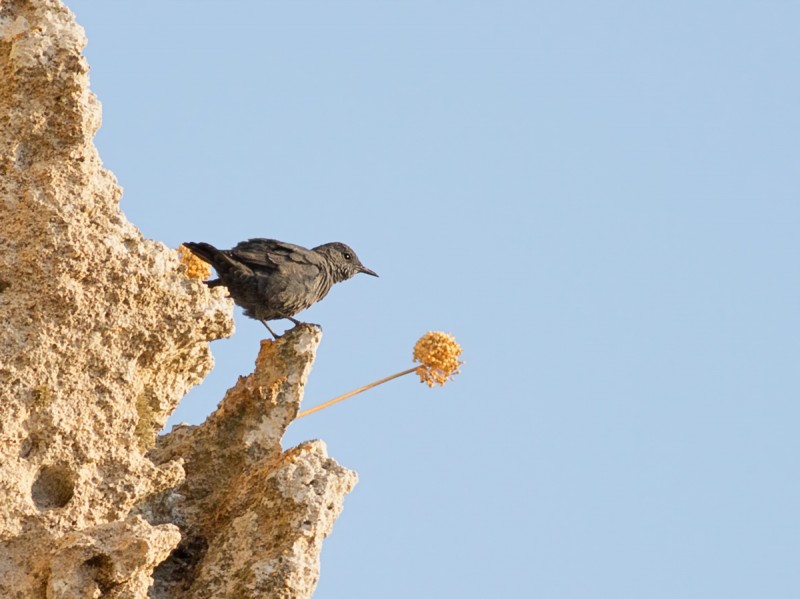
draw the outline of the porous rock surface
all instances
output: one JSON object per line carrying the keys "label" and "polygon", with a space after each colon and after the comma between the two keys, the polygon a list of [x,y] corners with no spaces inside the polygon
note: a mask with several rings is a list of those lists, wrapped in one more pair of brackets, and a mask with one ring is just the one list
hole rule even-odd
{"label": "porous rock surface", "polygon": [[356,475],[328,458],[323,441],[310,441],[283,453],[279,442],[286,426],[295,418],[321,333],[314,325],[302,325],[287,333],[277,342],[263,341],[253,374],[241,378],[228,392],[217,410],[200,427],[178,426],[170,434],[160,438],[151,456],[158,465],[181,459],[185,460],[186,482],[146,500],[139,510],[152,523],[179,523],[184,537],[177,551],[156,571],[153,597],[209,598],[218,597],[308,597],[318,581],[320,546],[342,508],[342,499],[356,484]]}
{"label": "porous rock surface", "polygon": [[264,343],[253,374],[240,380],[206,423],[197,427],[180,427],[156,441],[156,435],[187,390],[201,381],[213,365],[208,342],[232,334],[232,305],[222,289],[211,290],[187,277],[173,250],[143,237],[118,209],[121,191],[112,174],[103,168],[92,140],[100,124],[100,105],[89,90],[84,32],[58,0],[0,0],[0,322],[4,323],[0,343],[0,598],[164,597],[308,597],[317,581],[319,549],[356,477],[330,460],[318,440],[283,453],[278,442],[285,427],[296,414],[320,334],[314,327],[300,327],[276,343]]}

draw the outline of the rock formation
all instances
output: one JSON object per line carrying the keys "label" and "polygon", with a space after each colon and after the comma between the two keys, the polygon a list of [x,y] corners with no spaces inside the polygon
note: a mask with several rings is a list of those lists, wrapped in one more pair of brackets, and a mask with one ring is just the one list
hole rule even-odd
{"label": "rock formation", "polygon": [[308,597],[317,581],[319,549],[356,477],[330,460],[319,440],[282,452],[279,442],[284,429],[296,414],[321,333],[313,327],[300,327],[277,342],[264,342],[253,374],[238,381],[208,421],[197,427],[183,426],[160,438],[156,435],[187,390],[201,381],[213,365],[208,342],[232,334],[232,306],[223,289],[210,290],[187,275],[174,250],[143,237],[118,209],[121,192],[112,174],[104,170],[92,141],[100,123],[100,106],[88,87],[88,66],[81,54],[86,38],[72,15],[58,0],[1,0],[0,11],[0,315],[4,333],[0,339],[0,596],[9,598],[158,597]]}

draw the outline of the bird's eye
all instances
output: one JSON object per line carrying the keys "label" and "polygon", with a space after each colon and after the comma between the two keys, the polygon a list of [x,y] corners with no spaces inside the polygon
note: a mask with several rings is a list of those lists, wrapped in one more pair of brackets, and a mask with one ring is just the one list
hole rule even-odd
{"label": "bird's eye", "polygon": [[346,260],[350,260],[352,257],[352,255],[350,253],[346,252],[345,251],[343,255]]}

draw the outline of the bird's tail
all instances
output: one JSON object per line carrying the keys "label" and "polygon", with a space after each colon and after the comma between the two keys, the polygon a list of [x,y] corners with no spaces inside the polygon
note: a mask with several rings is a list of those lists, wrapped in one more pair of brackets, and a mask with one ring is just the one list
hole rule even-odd
{"label": "bird's tail", "polygon": [[[226,256],[219,250],[210,244],[203,242],[196,243],[194,242],[186,242],[182,245],[190,250],[197,257],[213,266],[219,272],[218,265],[222,262],[227,262]],[[215,287],[223,284],[220,279],[214,279],[205,282],[210,287]]]}

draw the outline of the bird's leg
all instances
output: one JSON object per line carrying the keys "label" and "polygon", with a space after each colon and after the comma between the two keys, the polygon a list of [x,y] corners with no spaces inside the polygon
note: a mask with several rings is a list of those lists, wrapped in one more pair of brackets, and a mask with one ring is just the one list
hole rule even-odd
{"label": "bird's leg", "polygon": [[282,336],[277,334],[269,327],[269,326],[265,320],[260,320],[272,335],[276,340],[280,338]]}

